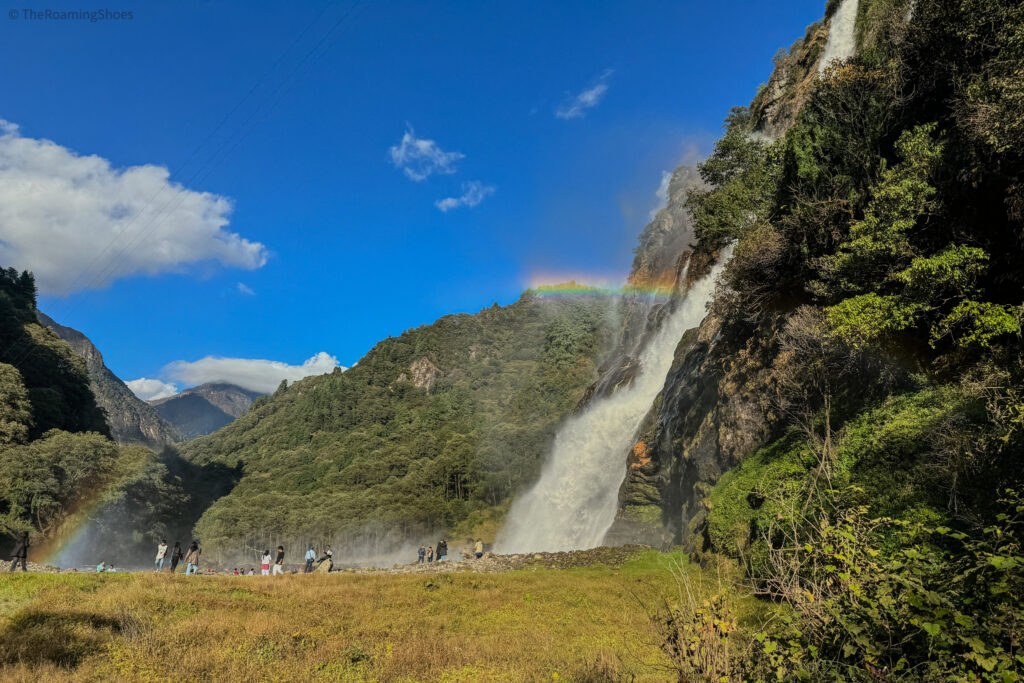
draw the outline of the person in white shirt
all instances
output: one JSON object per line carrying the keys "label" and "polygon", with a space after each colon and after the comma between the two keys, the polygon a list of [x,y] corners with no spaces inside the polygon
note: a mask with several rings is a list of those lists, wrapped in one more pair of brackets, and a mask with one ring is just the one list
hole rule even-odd
{"label": "person in white shirt", "polygon": [[271,555],[269,548],[263,555],[261,561],[261,574],[264,576],[270,575]]}
{"label": "person in white shirt", "polygon": [[158,547],[155,562],[156,571],[158,572],[162,571],[165,556],[168,548],[166,539],[162,539]]}
{"label": "person in white shirt", "polygon": [[305,568],[304,573],[312,573],[313,569],[313,564],[316,559],[316,555],[313,544],[311,544],[305,554]]}

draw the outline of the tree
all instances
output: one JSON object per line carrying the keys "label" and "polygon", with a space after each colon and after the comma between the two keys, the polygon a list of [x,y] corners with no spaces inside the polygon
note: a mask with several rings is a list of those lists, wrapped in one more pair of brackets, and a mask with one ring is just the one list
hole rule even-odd
{"label": "tree", "polygon": [[20,372],[14,366],[4,363],[0,363],[0,447],[8,445],[25,443],[28,437],[29,430],[32,425],[32,406]]}
{"label": "tree", "polygon": [[696,236],[705,248],[713,249],[744,234],[760,222],[766,220],[773,204],[778,164],[777,154],[764,137],[756,135],[751,129],[750,112],[745,108],[734,108],[726,120],[726,133],[716,144],[715,150],[709,158],[698,166],[702,178],[711,188],[707,190],[692,190],[688,193],[685,205],[693,217]]}

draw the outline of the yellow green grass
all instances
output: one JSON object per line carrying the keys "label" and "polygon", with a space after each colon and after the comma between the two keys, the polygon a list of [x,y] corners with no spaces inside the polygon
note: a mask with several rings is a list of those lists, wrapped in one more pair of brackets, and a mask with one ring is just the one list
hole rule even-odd
{"label": "yellow green grass", "polygon": [[[3,680],[442,681],[662,681],[675,680],[644,610],[678,598],[679,586],[671,567],[679,567],[710,592],[718,592],[718,581],[685,564],[683,556],[648,552],[618,568],[595,566],[565,570],[529,569],[493,574],[343,574],[272,577],[187,577],[151,573],[102,575],[17,575],[0,577],[0,676]],[[757,607],[741,601],[748,614]]]}

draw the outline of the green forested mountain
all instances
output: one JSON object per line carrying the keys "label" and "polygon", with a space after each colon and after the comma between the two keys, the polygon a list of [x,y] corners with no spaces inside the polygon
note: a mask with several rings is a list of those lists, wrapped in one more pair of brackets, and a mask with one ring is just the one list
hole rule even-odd
{"label": "green forested mountain", "polygon": [[97,405],[89,385],[85,363],[66,343],[36,321],[35,286],[31,274],[8,269],[0,272],[0,410],[4,411],[0,419],[0,530],[9,535],[28,530],[41,537],[56,530],[74,510],[119,488],[143,468],[151,455],[146,448],[120,448],[111,441],[102,410]]}
{"label": "green forested mountain", "polygon": [[105,435],[109,433],[104,417],[90,389],[85,364],[71,349],[54,334],[38,323],[36,319],[34,279],[30,273],[8,269],[0,271],[0,361],[9,367],[5,370],[8,395],[17,395],[20,399],[4,401],[4,405],[15,413],[7,419],[25,427],[17,433],[21,440],[36,438],[52,429],[80,432],[94,431]]}
{"label": "green forested mountain", "polygon": [[247,414],[218,432],[181,445],[181,456],[195,464],[217,463],[242,470],[242,478],[229,495],[217,501],[201,518],[196,530],[208,547],[238,550],[242,541],[263,547],[269,538],[407,538],[414,532],[444,529],[506,501],[515,489],[534,478],[556,426],[596,378],[598,358],[611,344],[610,331],[601,327],[610,303],[601,299],[547,299],[529,291],[514,305],[443,317],[434,323],[380,342],[352,368],[282,386],[273,396],[258,398]]}
{"label": "green forested mountain", "polygon": [[117,445],[110,437],[105,415],[92,394],[86,360],[39,320],[32,274],[0,269],[0,540],[0,554],[23,530],[32,533],[31,559],[43,559],[78,529],[88,524],[90,547],[83,557],[90,564],[100,550],[126,564],[148,555],[160,536],[175,533],[187,538],[198,514],[231,483],[233,474],[220,466],[197,467],[184,462],[171,451],[157,455],[143,445]]}

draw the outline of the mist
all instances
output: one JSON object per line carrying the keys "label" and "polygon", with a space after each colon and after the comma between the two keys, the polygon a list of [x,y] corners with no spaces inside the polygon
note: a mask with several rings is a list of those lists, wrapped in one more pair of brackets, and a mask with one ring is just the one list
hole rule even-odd
{"label": "mist", "polygon": [[[706,307],[714,292],[715,282],[729,257],[725,252],[710,273],[692,286],[680,300],[666,303],[650,299],[645,303],[649,315],[657,305],[674,306],[658,327],[639,342],[639,372],[628,385],[594,399],[583,412],[566,420],[557,433],[550,455],[535,486],[515,501],[496,544],[498,552],[557,551],[592,548],[601,544],[614,519],[618,505],[618,493],[626,474],[626,458],[641,423],[663,385],[683,332],[700,324],[706,314]],[[608,373],[620,372],[617,364]]]}

